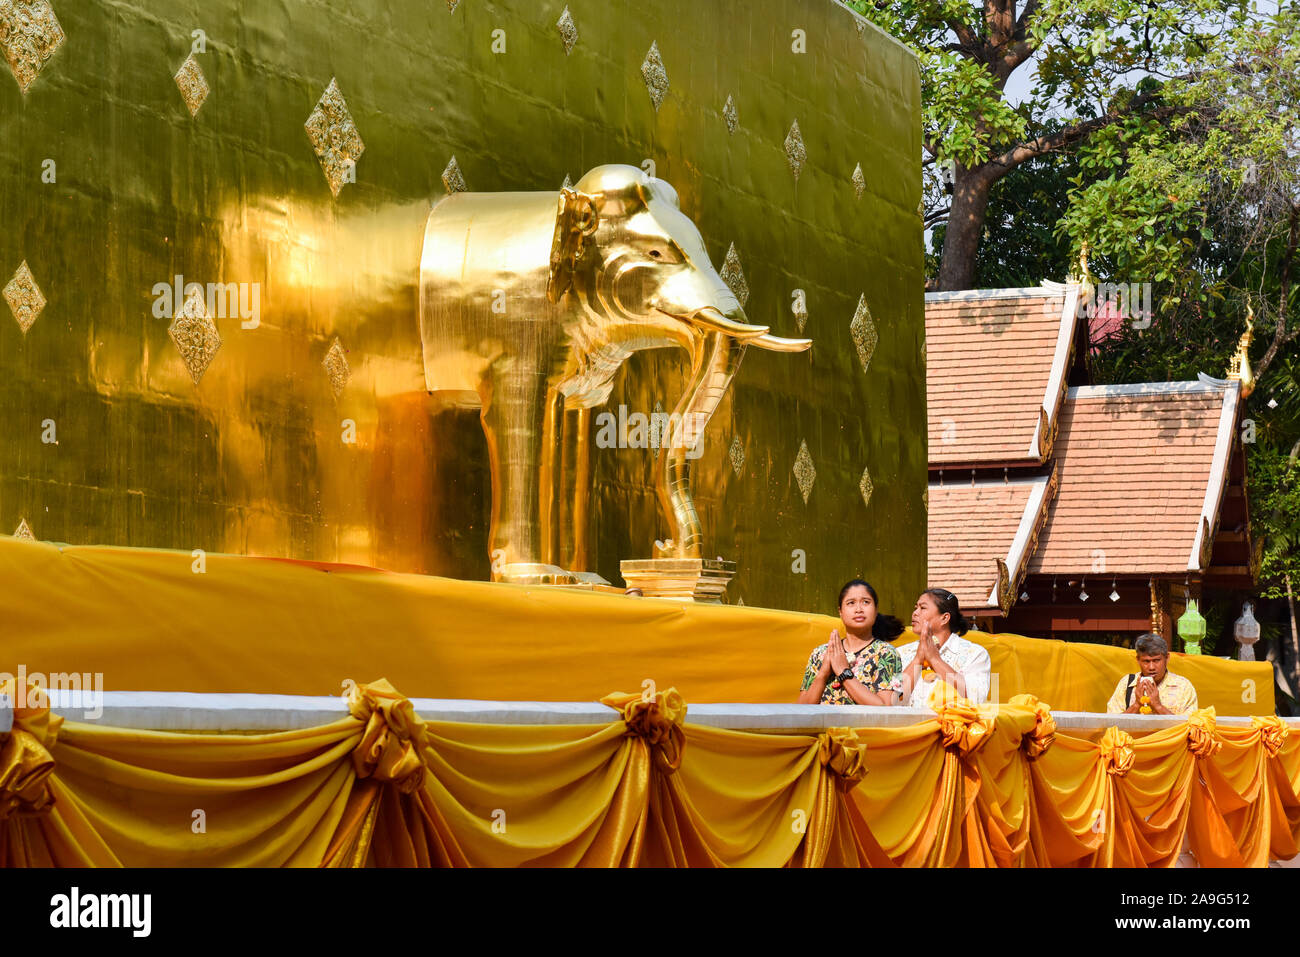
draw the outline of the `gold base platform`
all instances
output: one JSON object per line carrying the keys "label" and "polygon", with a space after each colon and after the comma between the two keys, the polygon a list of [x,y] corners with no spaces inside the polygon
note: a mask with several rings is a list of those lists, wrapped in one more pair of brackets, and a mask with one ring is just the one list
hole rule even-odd
{"label": "gold base platform", "polygon": [[661,558],[660,559],[626,560],[620,562],[620,572],[629,588],[639,588],[646,597],[669,598],[682,601],[721,603],[727,586],[736,573],[736,562],[717,559]]}

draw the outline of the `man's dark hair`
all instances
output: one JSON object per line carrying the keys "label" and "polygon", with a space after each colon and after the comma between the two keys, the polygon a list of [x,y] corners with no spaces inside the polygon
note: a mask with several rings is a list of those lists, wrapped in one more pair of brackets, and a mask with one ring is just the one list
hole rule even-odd
{"label": "man's dark hair", "polygon": [[1149,632],[1142,635],[1135,641],[1134,647],[1138,656],[1164,656],[1169,654],[1169,648],[1167,642],[1158,634]]}

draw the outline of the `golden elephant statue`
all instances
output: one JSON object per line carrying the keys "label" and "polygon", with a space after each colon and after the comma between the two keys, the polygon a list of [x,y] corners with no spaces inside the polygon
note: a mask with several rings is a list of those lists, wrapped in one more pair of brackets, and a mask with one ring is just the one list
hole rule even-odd
{"label": "golden elephant statue", "polygon": [[[493,580],[522,582],[573,582],[585,576],[560,568],[559,490],[563,488],[564,410],[588,410],[607,401],[617,369],[634,351],[679,345],[690,357],[690,382],[670,417],[671,436],[660,444],[656,473],[657,496],[674,531],[666,557],[701,558],[701,530],[691,491],[692,452],[735,375],[748,344],[782,353],[807,350],[812,341],[775,338],[765,326],[749,324],[735,295],[713,268],[696,225],[680,211],[677,194],[669,184],[628,165],[604,165],[589,171],[574,187],[555,192],[451,194],[436,204],[428,216],[421,259],[419,306],[426,387],[456,404],[480,409],[493,485],[489,540]],[[590,474],[574,482],[578,497],[590,495]],[[590,428],[584,413],[579,418],[580,430]]]}

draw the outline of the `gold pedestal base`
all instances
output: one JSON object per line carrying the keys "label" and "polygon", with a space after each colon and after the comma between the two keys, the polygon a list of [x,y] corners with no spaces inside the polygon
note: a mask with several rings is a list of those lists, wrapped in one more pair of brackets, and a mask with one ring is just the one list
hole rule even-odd
{"label": "gold pedestal base", "polygon": [[641,589],[646,597],[669,598],[675,600],[720,603],[725,593],[726,586],[736,573],[736,562],[720,560],[665,558],[661,559],[625,560],[620,562],[620,571],[628,587]]}
{"label": "gold pedestal base", "polygon": [[509,563],[502,568],[499,580],[514,584],[533,585],[560,585],[589,587],[598,586],[609,586],[609,582],[596,573],[569,571],[550,564],[536,563]]}

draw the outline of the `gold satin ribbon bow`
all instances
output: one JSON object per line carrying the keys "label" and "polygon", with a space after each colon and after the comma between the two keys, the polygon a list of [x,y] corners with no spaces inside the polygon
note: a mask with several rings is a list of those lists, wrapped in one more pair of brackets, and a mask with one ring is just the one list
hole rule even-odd
{"label": "gold satin ribbon bow", "polygon": [[352,686],[346,701],[352,716],[366,723],[361,741],[351,755],[358,778],[372,778],[377,781],[396,784],[401,793],[412,793],[422,785],[426,768],[423,755],[427,739],[426,725],[416,714],[410,700],[401,694],[385,678],[372,683]]}
{"label": "gold satin ribbon bow", "polygon": [[932,689],[928,704],[936,713],[943,746],[955,748],[964,755],[970,755],[977,751],[988,739],[993,728],[994,720],[991,715],[982,714],[977,706],[967,698],[961,696],[947,683],[941,682]]}
{"label": "gold satin ribbon bow", "polygon": [[1113,726],[1106,729],[1099,743],[1099,756],[1108,775],[1125,776],[1134,764],[1135,755],[1132,735]]}
{"label": "gold satin ribbon bow", "polygon": [[1047,751],[1054,741],[1056,725],[1049,706],[1031,694],[1019,694],[1012,697],[1008,704],[1022,707],[1032,710],[1036,716],[1034,729],[1022,736],[1022,746],[1030,759],[1037,758]]}
{"label": "gold satin ribbon bow", "polygon": [[1289,726],[1277,715],[1273,715],[1265,717],[1252,716],[1252,728],[1261,730],[1261,741],[1269,757],[1276,757],[1283,746],[1290,732]]}
{"label": "gold satin ribbon bow", "polygon": [[819,760],[835,776],[837,787],[845,792],[856,786],[869,773],[865,760],[865,745],[861,744],[852,730],[832,728],[819,735]]}
{"label": "gold satin ribbon bow", "polygon": [[1189,749],[1197,758],[1209,758],[1221,749],[1223,743],[1216,738],[1216,713],[1214,707],[1210,706],[1196,711],[1189,715],[1187,727],[1187,740]]}
{"label": "gold satin ribbon bow", "polygon": [[683,697],[673,688],[651,695],[618,692],[612,693],[600,699],[601,703],[618,711],[627,728],[626,734],[642,738],[653,755],[656,766],[662,773],[672,773],[680,766],[685,740],[682,725],[687,712],[687,707]]}
{"label": "gold satin ribbon bow", "polygon": [[28,683],[20,695],[17,680],[11,678],[0,685],[0,694],[7,694],[15,710],[12,730],[0,740],[0,823],[15,814],[30,814],[42,812],[54,802],[47,783],[56,763],[49,749],[54,746],[63,718],[50,712],[48,700],[39,686]]}

